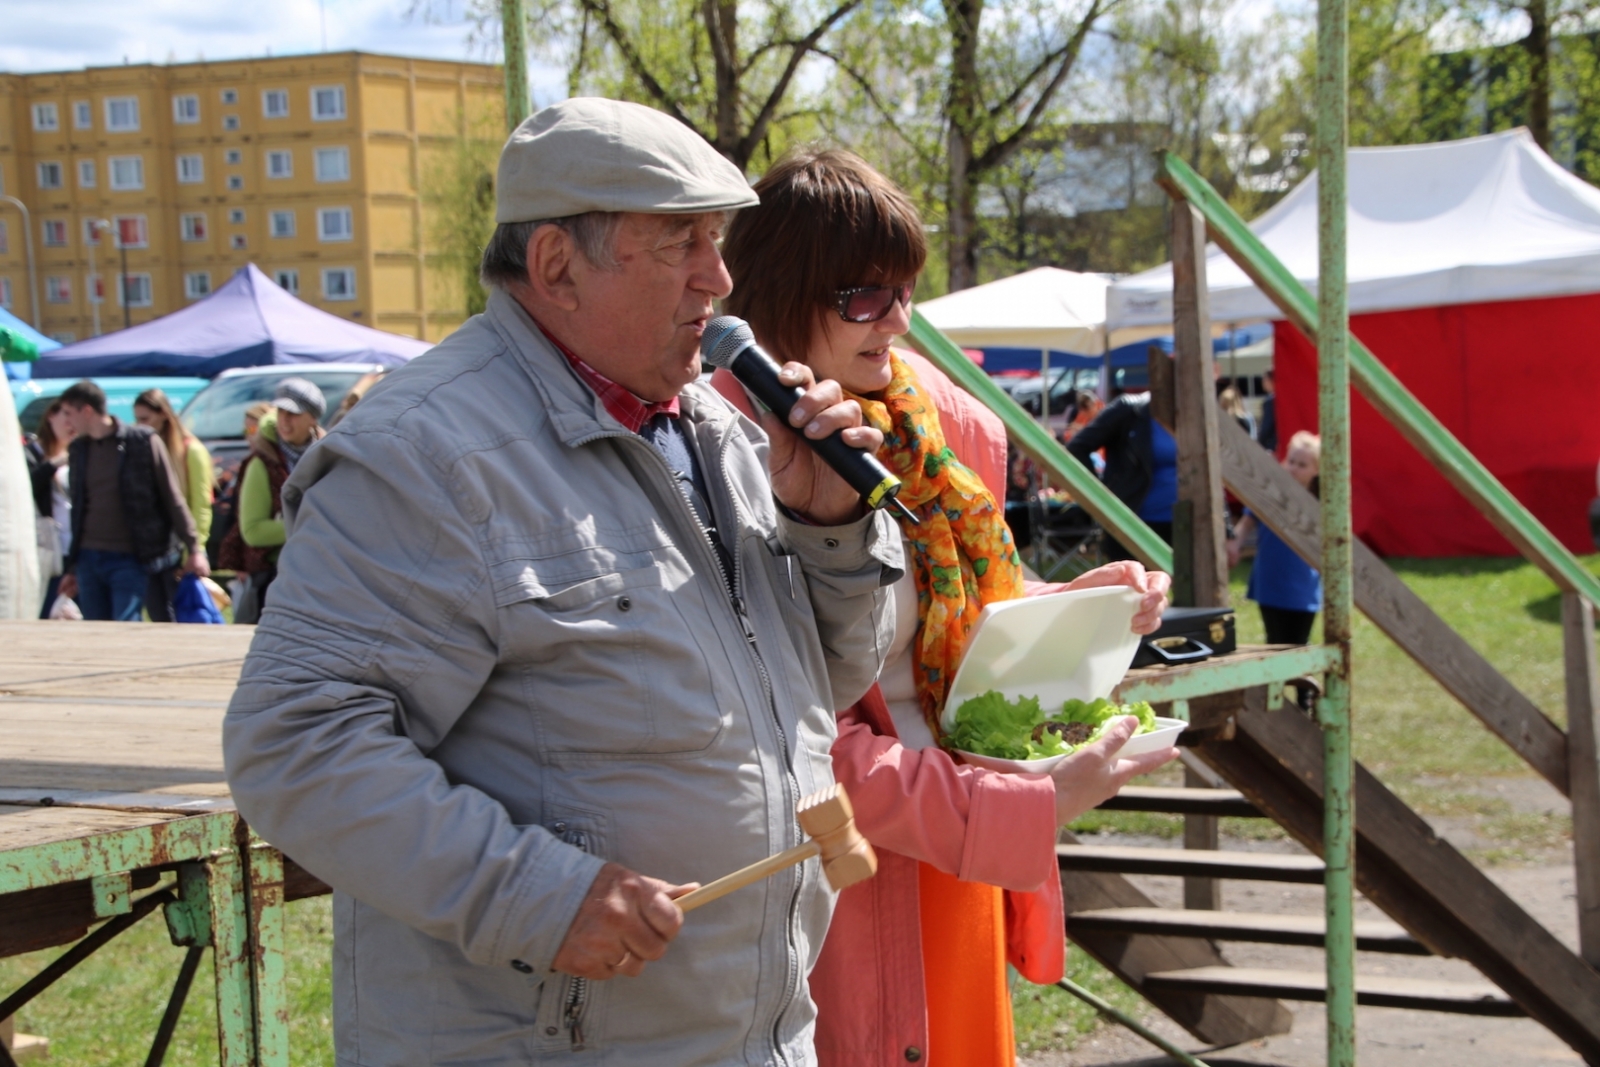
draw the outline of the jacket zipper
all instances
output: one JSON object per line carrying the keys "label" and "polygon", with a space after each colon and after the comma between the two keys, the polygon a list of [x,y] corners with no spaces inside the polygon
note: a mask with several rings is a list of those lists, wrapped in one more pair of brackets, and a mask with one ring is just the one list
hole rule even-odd
{"label": "jacket zipper", "polygon": [[[701,534],[701,542],[722,582],[742,631],[759,678],[779,744],[784,774],[786,807],[795,838],[799,836],[792,810],[797,801],[799,785],[793,773],[788,739],[777,710],[774,687],[757,645],[756,635],[740,593],[743,564],[737,537],[730,553],[733,558],[733,573],[731,577],[724,571],[708,530],[676,484],[676,476],[656,449],[634,434],[603,433],[577,443],[582,444],[602,436],[635,440],[662,467],[673,483],[673,495]],[[786,928],[787,977],[784,988],[785,1000],[793,997],[797,976],[794,930],[803,878],[803,873],[790,898]],[[732,440],[732,432],[726,432],[718,446],[717,465],[738,530],[739,506],[733,484],[726,467],[725,456]],[[773,1051],[779,1063],[787,1064],[779,1033],[784,1012],[781,1006],[770,1031]],[[569,1020],[575,996],[586,996],[586,988],[569,995]],[[582,1048],[580,1029],[574,1031],[574,1049]]]}
{"label": "jacket zipper", "polygon": [[[565,1024],[569,1032],[572,1052],[585,1049],[585,1039],[582,1022],[588,999],[588,980],[574,975],[569,982],[563,1015]],[[587,836],[582,830],[572,830],[564,836],[563,840],[587,854],[589,850]]]}

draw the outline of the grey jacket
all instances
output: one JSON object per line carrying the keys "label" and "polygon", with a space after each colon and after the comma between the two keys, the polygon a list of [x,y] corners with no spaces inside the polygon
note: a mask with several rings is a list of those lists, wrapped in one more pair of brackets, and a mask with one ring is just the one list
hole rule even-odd
{"label": "grey jacket", "polygon": [[682,394],[683,426],[703,465],[717,521],[737,564],[731,594],[704,531],[654,447],[615,422],[511,299],[496,293],[487,312],[374,389],[299,465],[283,491],[290,537],[223,730],[229,780],[239,809],[256,830],[335,888],[335,1032],[340,1067],[532,1064],[811,1064],[813,1009],[805,986],[833,905],[815,861],[693,912],[665,957],[636,978],[587,983],[549,970],[560,943],[603,859],[673,882],[707,881],[799,842],[796,800],[830,783],[835,708],[853,704],[875,679],[892,625],[886,589],[903,570],[900,534],[881,513],[835,529],[792,523],[773,504],[761,430],[698,383]]}

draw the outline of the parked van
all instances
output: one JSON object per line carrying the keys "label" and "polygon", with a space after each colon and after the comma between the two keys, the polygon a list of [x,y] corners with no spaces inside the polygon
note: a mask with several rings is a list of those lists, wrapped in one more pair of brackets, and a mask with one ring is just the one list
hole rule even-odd
{"label": "parked van", "polygon": [[[190,399],[210,383],[205,377],[117,376],[91,378],[106,392],[108,413],[129,424],[136,422],[132,409],[135,398],[148,389],[159,388],[166,393],[175,410],[181,410]],[[9,381],[22,429],[26,432],[36,432],[44,413],[52,402],[81,378],[38,378]]]}

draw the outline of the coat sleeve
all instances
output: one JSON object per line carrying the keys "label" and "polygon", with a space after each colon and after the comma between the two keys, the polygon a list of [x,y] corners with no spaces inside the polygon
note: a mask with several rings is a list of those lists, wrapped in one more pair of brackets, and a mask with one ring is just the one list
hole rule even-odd
{"label": "coat sleeve", "polygon": [[516,826],[502,804],[477,788],[452,782],[428,753],[462,716],[498,665],[499,632],[492,591],[474,532],[445,472],[387,429],[332,436],[308,453],[285,488],[284,503],[291,533],[272,592],[224,723],[223,742],[229,783],[239,810],[256,830],[330,885],[439,940],[448,941],[481,966],[523,961],[537,974],[547,971],[601,862],[535,826]]}
{"label": "coat sleeve", "polygon": [[271,494],[270,477],[264,463],[252,455],[246,459],[239,492],[238,521],[240,536],[247,545],[256,548],[269,548],[284,545],[285,529],[281,518],[271,513]]}
{"label": "coat sleeve", "polygon": [[832,750],[835,777],[848,791],[860,830],[873,844],[926,863],[955,877],[1024,892],[1036,890],[1055,874],[1055,788],[1049,776],[1001,773],[959,764],[942,748],[912,749],[875,730],[856,707],[839,715],[839,735]]}
{"label": "coat sleeve", "polygon": [[1094,452],[1114,441],[1124,432],[1133,414],[1132,408],[1120,399],[1108,405],[1086,426],[1073,436],[1066,449],[1085,466],[1093,469],[1090,457]]}
{"label": "coat sleeve", "polygon": [[186,448],[187,490],[187,503],[196,526],[199,547],[203,549],[209,539],[213,518],[213,506],[214,470],[210,454],[200,442],[191,439]]}

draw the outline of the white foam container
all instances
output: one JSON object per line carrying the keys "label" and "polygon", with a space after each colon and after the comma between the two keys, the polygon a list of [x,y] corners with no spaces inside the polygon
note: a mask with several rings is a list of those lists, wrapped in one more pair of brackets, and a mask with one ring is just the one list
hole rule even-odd
{"label": "white foam container", "polygon": [[[1131,623],[1141,599],[1139,594],[1124,586],[1076,590],[991,604],[982,611],[946,701],[940,724],[947,733],[954,728],[956,711],[964,701],[993,689],[1010,699],[1035,695],[1047,712],[1070,699],[1091,700],[1108,696],[1126,674],[1139,645],[1139,636],[1132,632]],[[1170,747],[1187,724],[1179,720],[1157,718],[1155,731],[1132,738],[1118,754],[1128,756]],[[963,762],[1000,771],[1045,773],[1065,759],[1065,755],[1032,760],[1011,760],[958,751]]]}

